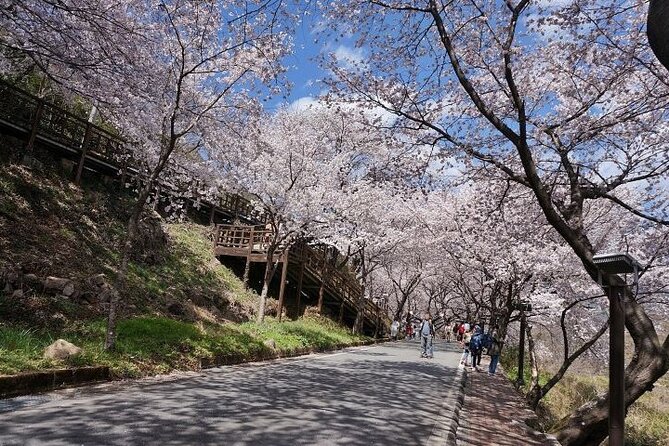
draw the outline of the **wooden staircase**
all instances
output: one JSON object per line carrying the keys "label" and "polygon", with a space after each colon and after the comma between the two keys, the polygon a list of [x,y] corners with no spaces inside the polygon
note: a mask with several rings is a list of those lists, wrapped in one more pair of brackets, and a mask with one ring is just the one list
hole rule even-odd
{"label": "wooden staircase", "polygon": [[[347,270],[338,268],[329,261],[333,256],[327,253],[334,248],[319,244],[312,244],[305,241],[300,241],[288,247],[280,246],[273,255],[273,261],[281,264],[281,275],[278,299],[278,314],[281,316],[287,297],[291,297],[300,314],[302,297],[310,297],[317,302],[318,311],[322,314],[325,306],[330,307],[330,314],[334,313],[339,322],[344,322],[345,313],[355,318],[360,304],[364,313],[364,331],[369,334],[385,333],[391,323],[385,311],[368,299],[363,297],[363,288],[354,275]],[[239,225],[217,225],[214,238],[214,252],[217,257],[236,257],[245,259],[247,270],[251,263],[266,263],[268,243],[272,236],[272,232],[263,226]],[[297,286],[293,296],[286,296],[286,284],[288,276]]]}

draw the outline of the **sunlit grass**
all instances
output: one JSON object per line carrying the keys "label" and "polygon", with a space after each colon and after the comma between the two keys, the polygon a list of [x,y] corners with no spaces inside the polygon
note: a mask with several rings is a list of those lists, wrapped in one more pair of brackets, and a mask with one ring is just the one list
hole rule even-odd
{"label": "sunlit grass", "polygon": [[[188,323],[160,317],[139,317],[120,321],[118,327],[118,344],[115,352],[106,352],[103,348],[105,324],[102,320],[78,323],[59,333],[39,333],[17,327],[0,326],[0,340],[3,346],[0,361],[0,373],[8,374],[54,367],[108,365],[117,377],[136,377],[178,370],[197,370],[202,360],[222,357],[253,358],[262,353],[274,353],[265,341],[274,340],[278,353],[287,354],[303,349],[323,349],[336,348],[362,341],[368,338],[353,335],[346,329],[324,318],[307,318],[294,321],[279,322],[270,318],[264,325],[251,323],[233,324],[218,324]],[[84,352],[79,356],[62,362],[42,360],[42,352],[48,344],[60,336],[82,348]]]}
{"label": "sunlit grass", "polygon": [[[665,376],[657,382],[653,391],[645,394],[629,408],[626,418],[626,431],[625,444],[629,446],[664,446],[669,445],[669,377]],[[546,431],[554,431],[559,429],[563,419],[579,407],[607,391],[608,381],[607,376],[589,375],[575,375],[571,374],[564,377],[542,400],[539,412],[540,418],[540,427]],[[503,356],[502,363],[508,378],[514,382],[517,377],[517,350],[509,347]],[[522,390],[529,390],[530,370],[526,365],[524,376],[527,386]],[[544,384],[550,375],[544,372],[540,376],[540,382]]]}

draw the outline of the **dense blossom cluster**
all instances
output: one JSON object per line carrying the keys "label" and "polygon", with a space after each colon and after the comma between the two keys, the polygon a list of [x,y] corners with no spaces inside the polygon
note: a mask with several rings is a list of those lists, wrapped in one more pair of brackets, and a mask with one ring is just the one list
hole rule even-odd
{"label": "dense blossom cluster", "polygon": [[[630,404],[669,368],[669,338],[663,342],[657,333],[666,332],[669,201],[669,77],[650,52],[644,33],[645,0],[504,1],[486,0],[468,2],[347,0],[315,3],[321,8],[320,39],[352,39],[363,59],[341,51],[324,52],[322,62],[329,74],[323,99],[310,107],[287,107],[265,114],[259,104],[262,97],[282,91],[283,57],[291,51],[290,26],[296,9],[278,1],[166,1],[0,0],[0,70],[15,76],[38,71],[64,92],[87,100],[131,143],[149,178],[168,177],[173,183],[196,184],[198,197],[226,190],[252,197],[274,231],[266,270],[273,272],[272,252],[301,238],[332,244],[347,256],[364,285],[365,296],[385,305],[396,319],[412,311],[431,311],[451,320],[487,318],[504,333],[511,333],[519,302],[533,303],[529,324],[551,335],[534,344],[545,353],[539,360],[553,363],[558,380],[579,355],[601,348],[607,325],[606,303],[592,256],[600,252],[628,251],[644,264],[638,287],[626,293],[627,327],[635,343],[635,355],[628,368]],[[575,415],[571,424],[601,425],[603,412],[585,409]],[[565,429],[564,444],[580,444],[582,434]],[[137,213],[150,197],[151,181],[141,193]]]}

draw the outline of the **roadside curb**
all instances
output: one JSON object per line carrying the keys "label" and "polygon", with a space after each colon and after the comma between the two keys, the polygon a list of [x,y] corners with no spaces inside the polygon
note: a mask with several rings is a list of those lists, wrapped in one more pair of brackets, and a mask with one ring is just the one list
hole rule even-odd
{"label": "roadside curb", "polygon": [[0,376],[0,399],[32,394],[57,389],[101,382],[112,380],[112,375],[108,366],[93,366],[91,367],[86,367],[67,369],[60,369],[37,372],[31,372],[14,375]]}
{"label": "roadside curb", "polygon": [[455,446],[457,438],[457,431],[459,424],[460,413],[464,403],[467,372],[464,368],[458,367],[452,382],[448,387],[449,390],[448,395],[443,401],[435,426],[428,440],[427,444],[431,445],[446,446]]}
{"label": "roadside curb", "polygon": [[[92,366],[88,367],[59,369],[35,372],[29,372],[12,375],[0,376],[0,399],[4,399],[73,387],[82,386],[115,380],[109,366]],[[229,355],[212,358],[201,358],[200,363],[201,369],[263,361],[270,361],[285,358],[303,356],[311,354],[332,352],[348,348],[379,344],[389,341],[385,338],[339,345],[332,348],[301,348],[288,351],[278,351],[260,352],[251,356]]]}
{"label": "roadside curb", "polygon": [[310,347],[306,348],[300,348],[284,351],[278,350],[258,352],[249,356],[235,355],[224,355],[212,358],[201,358],[200,363],[200,368],[203,369],[254,362],[258,362],[309,355],[309,354],[333,352],[347,348],[372,345],[388,341],[384,338],[375,340],[356,342],[349,344],[342,344],[327,348]]}

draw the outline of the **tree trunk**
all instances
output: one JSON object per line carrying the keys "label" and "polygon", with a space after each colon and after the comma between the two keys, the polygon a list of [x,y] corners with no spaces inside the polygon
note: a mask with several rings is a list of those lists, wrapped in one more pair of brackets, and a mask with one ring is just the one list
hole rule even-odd
{"label": "tree trunk", "polygon": [[167,164],[168,160],[175,149],[178,138],[172,130],[168,143],[161,152],[158,162],[149,177],[144,187],[140,189],[139,195],[132,212],[131,216],[128,221],[126,237],[122,246],[121,255],[121,260],[116,280],[115,286],[116,292],[111,295],[109,306],[105,344],[105,350],[110,351],[115,350],[116,346],[117,333],[116,328],[117,324],[118,308],[121,294],[124,290],[126,282],[128,266],[133,245],[138,233],[138,224],[149,197],[154,185]]}
{"label": "tree trunk", "polygon": [[250,256],[247,256],[245,264],[245,267],[243,275],[243,285],[245,289],[249,289],[249,280],[251,263]]}
{"label": "tree trunk", "polygon": [[318,302],[318,312],[321,316],[323,313],[324,295],[324,291],[325,285],[323,276],[320,277],[322,277],[321,282],[319,287]]}
{"label": "tree trunk", "polygon": [[262,290],[261,291],[259,302],[259,306],[257,320],[257,324],[262,324],[264,321],[266,309],[266,303],[270,284],[277,266],[277,263],[274,262],[273,256],[273,250],[271,250],[268,252],[264,277]]}
{"label": "tree trunk", "polygon": [[402,299],[401,299],[397,309],[394,316],[394,320],[401,320],[401,316],[403,312],[404,306],[405,306],[408,299],[408,294],[404,293],[402,293]]}
{"label": "tree trunk", "polygon": [[361,251],[361,272],[362,286],[360,294],[357,298],[356,303],[356,316],[353,327],[353,334],[362,334],[364,326],[364,315],[366,306],[365,303],[365,294],[367,278],[367,272],[365,254],[364,247]]}
{"label": "tree trunk", "polygon": [[669,3],[665,0],[650,0],[647,22],[647,33],[650,46],[660,62],[669,70]]}
{"label": "tree trunk", "polygon": [[356,317],[353,328],[353,334],[362,334],[364,326],[365,301],[364,295],[365,293],[365,288],[363,284],[361,293],[357,300],[356,305]]}
{"label": "tree trunk", "polygon": [[122,246],[121,255],[121,261],[118,272],[115,285],[116,292],[112,293],[109,304],[105,344],[104,348],[108,351],[114,351],[116,347],[117,331],[117,319],[121,293],[124,291],[126,283],[128,266],[133,245],[138,233],[138,224],[145,205],[151,191],[152,182],[148,182],[141,192],[135,205],[131,216],[128,221],[126,236]]}
{"label": "tree trunk", "polygon": [[[646,392],[652,390],[654,383],[669,370],[669,337],[661,344],[652,324],[642,307],[631,296],[629,290],[625,291],[625,310],[626,326],[635,343],[635,352],[625,371],[625,404],[627,408]],[[563,420],[557,438],[565,446],[593,446],[598,445],[608,436],[608,394],[585,404]]]}
{"label": "tree trunk", "polygon": [[535,349],[535,344],[532,333],[532,326],[528,324],[526,328],[526,332],[528,343],[528,349],[530,362],[531,374],[530,387],[534,388],[539,386],[539,369],[538,362]]}

